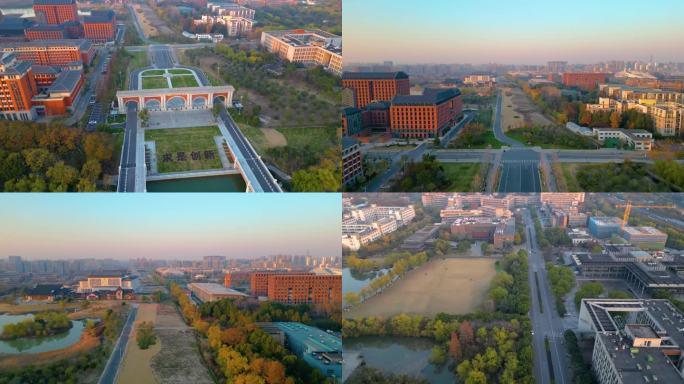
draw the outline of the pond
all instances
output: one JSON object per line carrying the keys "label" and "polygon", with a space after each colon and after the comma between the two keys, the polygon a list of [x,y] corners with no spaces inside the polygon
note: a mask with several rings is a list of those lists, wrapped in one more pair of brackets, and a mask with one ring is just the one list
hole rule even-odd
{"label": "pond", "polygon": [[240,175],[229,175],[225,176],[218,176],[191,178],[160,181],[151,181],[146,183],[147,192],[245,192],[246,184]]}
{"label": "pond", "polygon": [[359,352],[368,367],[376,368],[386,373],[403,374],[422,378],[431,383],[439,384],[454,383],[456,379],[455,374],[449,370],[448,363],[441,367],[429,363],[429,359],[432,349],[435,344],[431,339],[418,338],[383,336],[371,337],[349,338],[344,339],[344,346],[345,352]]}
{"label": "pond", "polygon": [[[28,354],[46,352],[66,348],[78,342],[85,327],[86,320],[76,320],[72,322],[72,327],[66,332],[51,336],[41,337],[34,337],[20,338],[12,340],[0,340],[0,354]],[[33,318],[32,314],[22,315],[14,315],[0,314],[0,332],[5,325]]]}
{"label": "pond", "polygon": [[366,273],[360,273],[354,272],[349,268],[343,268],[343,294],[349,292],[358,292],[369,284],[371,280],[375,278],[383,275],[389,271],[389,269],[382,269],[378,271],[374,271]]}

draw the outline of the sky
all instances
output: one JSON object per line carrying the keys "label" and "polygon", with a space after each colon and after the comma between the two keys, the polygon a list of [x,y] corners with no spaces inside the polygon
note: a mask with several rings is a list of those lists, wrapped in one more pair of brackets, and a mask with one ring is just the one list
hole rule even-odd
{"label": "sky", "polygon": [[342,253],[339,241],[341,230],[341,195],[306,193],[273,194],[251,193],[217,194],[1,194],[0,200],[0,259],[14,254],[31,259],[100,258],[130,259],[135,258],[196,259],[206,255],[224,255],[230,257],[254,257],[278,254],[309,254],[317,256],[338,256]]}
{"label": "sky", "polygon": [[390,61],[403,64],[426,63],[459,63],[544,64],[548,61],[561,60],[573,63],[591,63],[607,60],[637,60],[648,61],[652,54],[656,62],[684,61],[684,29],[682,25],[684,0],[651,0],[647,1],[615,0],[514,0],[343,0],[343,15],[344,59],[346,63],[364,63]]}

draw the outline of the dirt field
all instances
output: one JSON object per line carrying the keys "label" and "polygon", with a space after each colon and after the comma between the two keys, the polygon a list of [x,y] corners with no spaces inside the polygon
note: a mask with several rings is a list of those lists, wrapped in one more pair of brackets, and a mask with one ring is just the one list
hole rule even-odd
{"label": "dirt field", "polygon": [[381,294],[370,299],[346,313],[344,317],[355,318],[374,316],[386,317],[402,313],[419,314],[432,316],[440,312],[455,314],[462,314],[471,312],[481,305],[491,280],[495,274],[495,259],[458,259],[452,258],[443,260],[433,260],[420,268],[411,272]]}
{"label": "dirt field", "polygon": [[118,383],[127,384],[129,383],[134,384],[158,383],[150,364],[152,359],[162,348],[161,343],[158,339],[157,343],[151,346],[146,350],[141,350],[138,346],[135,340],[135,330],[139,324],[145,321],[156,323],[158,304],[143,304],[139,305],[137,314],[126,351],[125,357],[118,377]]}
{"label": "dirt field", "polygon": [[538,108],[521,89],[517,88],[503,88],[502,125],[504,131],[531,125],[553,125],[554,123],[541,113]]}
{"label": "dirt field", "polygon": [[261,128],[261,130],[264,134],[266,141],[266,145],[269,147],[279,147],[287,145],[287,140],[283,134],[272,128]]}
{"label": "dirt field", "polygon": [[176,309],[171,305],[160,305],[156,317],[156,329],[158,340],[162,346],[161,350],[151,360],[152,369],[157,380],[162,383],[169,384],[183,384],[187,383],[200,384],[213,384],[211,377],[201,360],[193,330],[184,323]]}
{"label": "dirt field", "polygon": [[[144,34],[148,37],[152,37],[160,35],[170,35],[174,33],[156,14],[147,4],[134,4],[135,13],[143,29]],[[142,9],[142,13],[138,11]]]}

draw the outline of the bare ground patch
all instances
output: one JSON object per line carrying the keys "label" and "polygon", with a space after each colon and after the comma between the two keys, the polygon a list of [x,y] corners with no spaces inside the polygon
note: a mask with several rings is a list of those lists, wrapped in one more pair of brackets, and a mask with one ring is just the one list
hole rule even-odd
{"label": "bare ground patch", "polygon": [[201,360],[194,331],[184,323],[176,309],[170,305],[160,305],[156,322],[156,331],[158,339],[162,346],[160,351],[152,359],[151,365],[157,379],[162,383],[177,384],[191,383],[196,384],[212,384],[213,380]]}
{"label": "bare ground patch", "polygon": [[452,314],[463,314],[472,312],[480,306],[483,302],[491,280],[496,272],[494,266],[496,260],[483,258],[465,259],[446,258],[433,260],[421,267],[412,271],[382,293],[373,297],[346,313],[344,317],[357,318],[374,316],[387,317],[403,313],[431,316],[441,312]]}
{"label": "bare ground patch", "polygon": [[554,123],[541,113],[538,108],[522,90],[518,88],[504,88],[502,91],[503,95],[502,116],[502,126],[504,131],[521,127],[535,125],[539,125],[543,126],[550,125],[554,125]]}
{"label": "bare ground patch", "polygon": [[138,308],[136,319],[133,326],[127,347],[125,356],[118,378],[118,383],[127,384],[139,384],[156,383],[160,382],[155,377],[151,365],[151,360],[162,348],[159,338],[156,343],[145,350],[140,349],[137,344],[135,337],[137,327],[144,321],[156,323],[156,315],[158,308],[158,304],[141,304]]}

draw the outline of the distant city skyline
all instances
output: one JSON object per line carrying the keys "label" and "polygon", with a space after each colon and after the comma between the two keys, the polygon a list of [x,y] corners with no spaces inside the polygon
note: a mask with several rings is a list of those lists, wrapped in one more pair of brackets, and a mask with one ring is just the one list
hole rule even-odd
{"label": "distant city skyline", "polygon": [[41,259],[112,258],[122,260],[134,258],[163,259],[196,259],[209,255],[246,258],[283,254],[309,254],[317,256],[340,256],[339,238],[341,231],[341,196],[337,194],[309,194],[78,194],[7,194],[0,199],[0,211],[3,217],[0,227],[3,239],[0,243],[0,259],[15,255],[30,260]]}
{"label": "distant city skyline", "polygon": [[655,0],[648,2],[625,3],[617,0],[602,1],[578,0],[571,3],[528,0],[512,2],[500,0],[484,0],[477,2],[446,0],[429,0],[417,3],[409,0],[345,0],[343,11],[343,26],[346,63],[366,63],[392,61],[401,64],[469,63],[474,65],[491,63],[508,64],[543,64],[549,61],[567,61],[572,64],[589,64],[602,61],[619,60],[632,60],[649,61],[652,56],[656,62],[684,62],[684,50],[679,48],[684,40],[684,31],[681,27],[681,16],[684,11],[684,3],[677,0]]}

